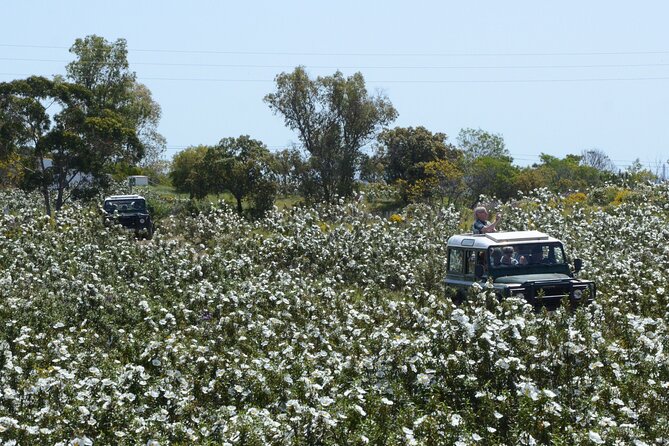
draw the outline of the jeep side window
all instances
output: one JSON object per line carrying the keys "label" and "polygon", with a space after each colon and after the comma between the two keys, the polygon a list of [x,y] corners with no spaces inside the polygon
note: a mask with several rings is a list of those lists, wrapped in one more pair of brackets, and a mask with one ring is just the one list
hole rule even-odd
{"label": "jeep side window", "polygon": [[465,275],[475,275],[475,268],[477,264],[483,265],[487,271],[487,268],[485,262],[485,251],[479,250],[467,250],[465,254],[466,264]]}
{"label": "jeep side window", "polygon": [[460,274],[464,274],[464,257],[465,251],[460,249],[450,249],[449,251],[448,272],[453,273]]}
{"label": "jeep side window", "polygon": [[465,274],[470,275],[474,275],[476,262],[477,260],[476,251],[472,250],[467,250],[465,255],[466,261],[466,265]]}

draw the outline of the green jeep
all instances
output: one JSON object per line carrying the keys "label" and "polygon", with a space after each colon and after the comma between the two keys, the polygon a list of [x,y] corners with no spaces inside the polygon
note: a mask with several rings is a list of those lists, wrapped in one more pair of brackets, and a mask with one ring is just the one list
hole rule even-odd
{"label": "green jeep", "polygon": [[[572,306],[590,303],[595,297],[596,287],[594,282],[575,278],[567,261],[563,246],[559,240],[537,231],[519,231],[515,232],[499,232],[484,234],[465,234],[452,236],[448,241],[447,256],[447,273],[445,283],[456,304],[462,303],[473,283],[479,283],[483,286],[490,280],[498,297],[522,296],[533,306],[554,309],[561,305],[562,299],[567,299]],[[580,271],[583,262],[579,259],[574,259],[574,272]]]}
{"label": "green jeep", "polygon": [[145,198],[138,195],[113,195],[105,198],[102,208],[104,213],[104,221],[106,225],[119,224],[129,230],[133,230],[137,236],[142,236],[148,239],[152,238],[155,228],[148,210]]}

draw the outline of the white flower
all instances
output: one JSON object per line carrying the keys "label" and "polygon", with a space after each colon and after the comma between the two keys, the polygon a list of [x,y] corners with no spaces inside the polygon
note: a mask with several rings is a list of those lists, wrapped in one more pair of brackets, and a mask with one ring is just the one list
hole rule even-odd
{"label": "white flower", "polygon": [[557,395],[552,391],[548,389],[544,389],[543,392],[547,397],[552,399],[556,397]]}
{"label": "white flower", "polygon": [[589,440],[596,444],[604,444],[605,442],[597,432],[591,431],[589,433]]}
{"label": "white flower", "polygon": [[319,403],[324,406],[326,407],[330,405],[336,401],[328,396],[324,396],[320,398],[319,399]]}
{"label": "white flower", "polygon": [[417,375],[417,380],[418,384],[423,385],[427,385],[430,383],[431,379],[429,375],[424,373],[421,373]]}

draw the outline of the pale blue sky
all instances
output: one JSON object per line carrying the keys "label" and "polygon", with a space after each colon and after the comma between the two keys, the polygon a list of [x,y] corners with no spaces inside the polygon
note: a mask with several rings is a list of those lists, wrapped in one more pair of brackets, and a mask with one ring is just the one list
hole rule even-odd
{"label": "pale blue sky", "polygon": [[362,71],[370,91],[382,90],[399,111],[398,126],[419,126],[447,133],[453,142],[463,126],[501,133],[518,165],[536,163],[541,152],[559,156],[599,147],[623,168],[637,158],[652,169],[669,158],[669,2],[657,1],[506,1],[349,1],[325,2],[288,0],[232,2],[222,1],[62,1],[4,0],[0,33],[0,82],[35,74],[63,74],[66,63],[72,60],[68,50],[76,38],[96,33],[111,41],[124,37],[128,43],[130,64],[141,82],[148,86],[164,111],[159,130],[168,140],[168,157],[190,144],[213,144],[222,138],[247,134],[278,150],[298,141],[295,133],[285,128],[281,117],[273,115],[262,98],[274,89],[273,76],[303,64],[311,75],[329,75],[339,69],[346,75]]}

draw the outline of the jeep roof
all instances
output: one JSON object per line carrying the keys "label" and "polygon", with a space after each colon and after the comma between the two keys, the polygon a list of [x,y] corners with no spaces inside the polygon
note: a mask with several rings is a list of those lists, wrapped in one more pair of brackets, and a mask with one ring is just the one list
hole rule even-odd
{"label": "jeep roof", "polygon": [[498,232],[482,234],[463,234],[455,235],[449,238],[447,244],[450,247],[472,247],[480,249],[486,249],[491,246],[496,246],[502,244],[511,244],[541,242],[560,242],[560,240],[538,231],[514,231],[512,232]]}
{"label": "jeep roof", "polygon": [[105,198],[105,201],[122,200],[144,199],[145,198],[141,196],[136,194],[131,194],[133,195],[112,195]]}

